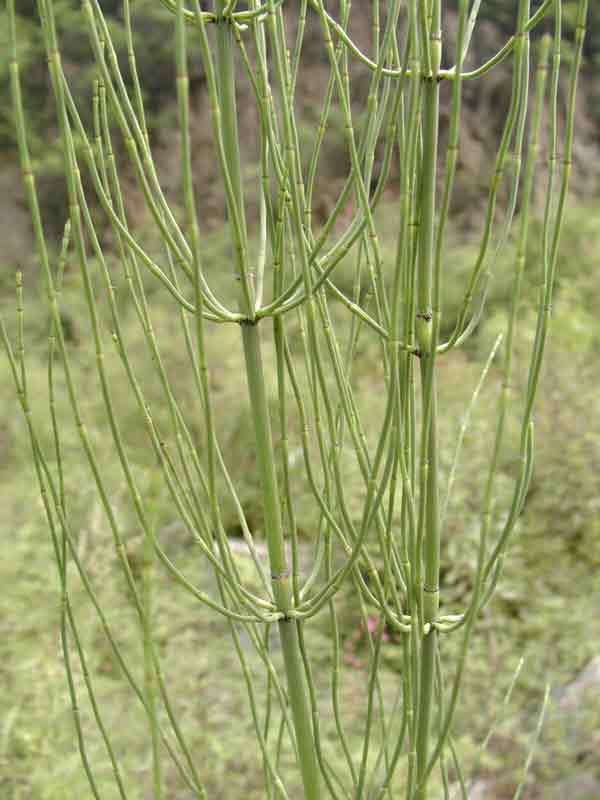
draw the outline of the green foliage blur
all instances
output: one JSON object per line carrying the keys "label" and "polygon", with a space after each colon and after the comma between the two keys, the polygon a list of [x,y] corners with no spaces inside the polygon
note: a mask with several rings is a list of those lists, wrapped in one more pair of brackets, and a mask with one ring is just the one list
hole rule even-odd
{"label": "green foliage blur", "polygon": [[[161,109],[173,99],[175,70],[172,45],[173,32],[172,15],[158,3],[148,0],[137,0],[133,5],[134,28],[133,32],[137,63],[150,129],[159,124]],[[30,145],[35,155],[48,148],[49,133],[56,128],[53,105],[50,95],[49,79],[41,31],[37,21],[36,0],[25,0],[16,4],[20,51],[19,55],[23,93],[27,100],[28,125],[31,137]],[[81,17],[78,0],[55,0],[54,5],[62,53],[63,65],[85,124],[91,120],[92,109],[90,90],[94,69],[89,55],[90,49],[87,34],[81,27]],[[4,9],[0,13],[0,149],[12,147],[16,143],[9,89],[8,65],[9,55],[7,13]],[[132,88],[132,79],[127,64],[126,39],[122,16],[122,0],[102,0],[101,5],[107,17],[122,71],[128,88]],[[190,66],[190,78],[192,82],[202,80],[201,61],[192,59]]]}
{"label": "green foliage blur", "polygon": [[[142,85],[144,89],[150,128],[159,123],[161,107],[172,99],[174,71],[172,52],[172,17],[163,6],[152,0],[137,0],[133,5],[134,23],[134,41]],[[48,76],[40,30],[37,21],[36,0],[21,0],[17,4],[23,89],[28,98],[28,109],[30,129],[34,135],[33,145],[35,153],[35,136],[47,138],[48,129],[54,127],[53,105],[49,100]],[[63,61],[77,101],[83,100],[87,91],[90,71],[86,31],[82,32],[77,0],[55,0],[55,11],[62,44]],[[8,29],[5,11],[0,12],[0,149],[15,143],[8,83]],[[495,23],[507,36],[513,32],[518,0],[486,0],[481,5],[480,19]],[[126,81],[130,83],[131,77],[126,66],[125,34],[122,19],[122,0],[102,0],[100,4],[109,19],[111,30]],[[590,3],[585,51],[589,61],[597,63],[600,59],[600,3]],[[572,32],[576,5],[574,1],[565,3],[564,24],[567,32]],[[193,62],[193,51],[190,66],[190,81],[203,81],[200,61]],[[448,7],[455,10],[458,0],[450,0]],[[539,5],[539,1],[533,4],[533,10]],[[550,16],[545,27],[550,28]],[[91,115],[91,101],[87,110]]]}

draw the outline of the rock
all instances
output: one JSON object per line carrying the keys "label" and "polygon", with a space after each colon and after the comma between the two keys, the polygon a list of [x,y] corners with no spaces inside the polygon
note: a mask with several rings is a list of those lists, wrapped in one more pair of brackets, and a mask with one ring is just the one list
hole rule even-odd
{"label": "rock", "polygon": [[[468,800],[496,800],[501,797],[505,797],[501,790],[500,786],[493,780],[489,779],[475,779],[469,786],[469,781],[467,781]],[[453,783],[450,787],[449,797],[453,800],[458,800],[462,796],[461,791],[460,783]]]}
{"label": "rock", "polygon": [[486,780],[476,780],[472,785],[468,795],[469,800],[490,800],[490,798],[494,798],[496,795],[494,791],[494,783]]}
{"label": "rock", "polygon": [[561,782],[554,787],[550,796],[551,800],[598,800],[600,797],[600,782],[591,772],[586,772],[572,777]]}
{"label": "rock", "polygon": [[588,664],[577,676],[573,681],[556,692],[556,703],[558,708],[565,712],[575,712],[581,710],[582,703],[585,701],[585,697],[588,692],[595,693],[596,697],[600,696],[600,656],[595,656]]}

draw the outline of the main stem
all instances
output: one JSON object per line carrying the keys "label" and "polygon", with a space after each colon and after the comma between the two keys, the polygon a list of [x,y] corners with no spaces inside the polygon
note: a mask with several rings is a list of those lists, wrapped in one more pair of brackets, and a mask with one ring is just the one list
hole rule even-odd
{"label": "main stem", "polygon": [[[240,289],[240,307],[246,318],[241,328],[250,405],[254,427],[256,452],[262,492],[265,531],[269,556],[273,593],[277,609],[285,615],[278,624],[287,683],[288,696],[296,737],[298,759],[303,781],[305,800],[320,800],[320,775],[316,755],[308,691],[300,647],[298,626],[302,623],[287,616],[293,605],[292,583],[285,548],[281,507],[262,358],[259,322],[255,318],[255,309],[249,303],[249,296]],[[237,201],[237,211],[243,224],[244,214],[237,118],[235,100],[235,83],[231,25],[225,20],[219,20],[217,27],[217,53],[220,108],[223,125],[223,143],[227,158],[227,165]],[[238,249],[236,267],[242,284],[248,266]],[[216,0],[215,9],[218,14],[222,13],[225,4],[224,0]]]}
{"label": "main stem", "polygon": [[440,15],[440,0],[433,0],[430,32],[431,74],[423,77],[426,82],[423,94],[423,156],[419,202],[420,210],[418,277],[418,309],[416,327],[421,359],[422,410],[421,459],[421,493],[425,494],[423,528],[424,532],[422,556],[424,564],[423,584],[418,589],[422,602],[422,620],[425,626],[421,633],[420,672],[416,738],[416,785],[415,800],[425,800],[427,793],[427,770],[434,687],[435,661],[437,646],[437,633],[431,624],[437,618],[439,603],[440,537],[438,499],[437,412],[435,359],[440,318],[439,299],[439,275],[434,275],[435,202],[438,142],[439,88],[437,77],[441,60]]}
{"label": "main stem", "polygon": [[279,623],[279,630],[287,682],[288,694],[296,736],[298,755],[306,800],[318,800],[320,796],[320,778],[315,749],[306,682],[299,644],[298,627],[301,623],[286,616],[293,605],[290,574],[285,551],[281,510],[264,376],[258,323],[246,323],[241,326],[245,358],[248,387],[254,424],[258,465],[262,484],[265,526],[270,562],[274,598],[279,610],[286,615]]}

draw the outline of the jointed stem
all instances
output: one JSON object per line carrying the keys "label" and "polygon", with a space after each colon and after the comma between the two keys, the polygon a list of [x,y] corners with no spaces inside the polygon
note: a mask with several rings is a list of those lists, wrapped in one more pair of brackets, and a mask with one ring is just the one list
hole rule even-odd
{"label": "jointed stem", "polygon": [[435,366],[440,316],[440,307],[433,307],[435,217],[437,208],[435,204],[438,144],[439,88],[437,77],[441,59],[441,8],[439,0],[432,2],[431,28],[429,32],[432,73],[424,76],[425,85],[423,92],[423,155],[419,204],[420,218],[418,249],[418,304],[416,330],[421,356],[422,415],[421,450],[421,519],[418,526],[422,532],[422,556],[419,551],[415,558],[424,560],[424,572],[422,580],[417,587],[421,608],[420,618],[423,625],[421,637],[419,696],[416,739],[416,799],[425,800],[427,793],[425,774],[428,756],[437,644],[437,633],[431,624],[437,617],[439,602],[440,538],[438,500],[437,410]]}
{"label": "jointed stem", "polygon": [[[292,584],[285,549],[279,492],[276,473],[268,403],[266,395],[260,343],[260,324],[242,324],[242,332],[249,394],[254,424],[256,451],[263,495],[265,527],[270,563],[273,592],[278,609],[286,615],[292,608]],[[303,624],[286,616],[278,623],[286,673],[288,693],[296,735],[299,761],[307,800],[318,800],[320,781],[316,757],[306,682],[299,646],[297,625]]]}
{"label": "jointed stem", "polygon": [[[280,494],[276,472],[269,410],[261,352],[260,323],[254,320],[255,309],[253,288],[246,257],[245,238],[246,234],[235,98],[235,84],[232,46],[234,38],[229,24],[222,21],[217,23],[217,50],[219,109],[222,119],[223,142],[236,208],[229,208],[230,214],[235,213],[238,219],[238,234],[242,239],[241,246],[236,247],[236,266],[241,287],[239,305],[248,318],[241,326],[248,390],[254,428],[256,452],[262,492],[265,530],[269,556],[273,594],[277,609],[285,616],[278,622],[287,682],[287,687],[296,737],[297,750],[303,781],[306,800],[318,800],[320,782],[305,675],[300,652],[297,626],[303,623],[291,619],[288,615],[293,605],[292,580],[285,550]],[[223,0],[218,0],[215,9],[218,17],[224,10]]]}

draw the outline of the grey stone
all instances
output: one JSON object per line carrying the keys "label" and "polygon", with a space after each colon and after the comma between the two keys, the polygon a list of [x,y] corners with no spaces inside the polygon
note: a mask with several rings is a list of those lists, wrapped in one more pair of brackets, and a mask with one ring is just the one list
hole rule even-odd
{"label": "grey stone", "polygon": [[556,697],[558,708],[566,712],[579,710],[588,692],[596,691],[596,697],[600,697],[600,656],[595,656],[588,664],[577,676],[573,681],[558,691]]}
{"label": "grey stone", "polygon": [[591,773],[587,772],[572,777],[561,782],[554,787],[550,796],[551,800],[600,800],[600,781]]}

